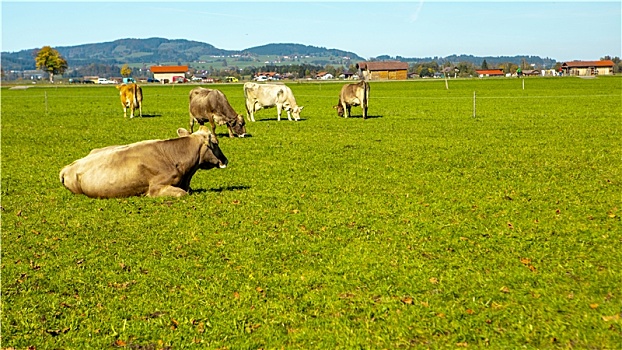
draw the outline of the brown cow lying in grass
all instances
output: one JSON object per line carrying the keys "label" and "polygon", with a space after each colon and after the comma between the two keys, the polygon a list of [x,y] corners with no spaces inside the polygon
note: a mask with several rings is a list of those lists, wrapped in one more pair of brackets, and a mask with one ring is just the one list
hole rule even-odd
{"label": "brown cow lying in grass", "polygon": [[176,131],[180,137],[166,140],[149,140],[121,146],[112,146],[92,150],[86,157],[79,159],[64,167],[60,173],[60,182],[74,194],[83,194],[89,197],[100,198],[122,197],[146,195],[155,197],[160,196],[171,196],[180,197],[188,194],[191,179],[198,169],[226,168],[228,161],[220,149],[215,135],[206,126],[201,126],[197,132],[193,133],[181,128]]}

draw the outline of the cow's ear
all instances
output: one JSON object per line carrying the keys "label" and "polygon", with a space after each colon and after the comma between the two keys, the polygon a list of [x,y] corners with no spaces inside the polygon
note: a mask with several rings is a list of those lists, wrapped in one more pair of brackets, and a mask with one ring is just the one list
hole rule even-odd
{"label": "cow's ear", "polygon": [[303,111],[302,110],[304,107],[305,106],[300,106],[299,109],[299,111]]}
{"label": "cow's ear", "polygon": [[178,136],[180,137],[189,136],[190,134],[191,133],[187,130],[183,128],[178,128],[177,131]]}

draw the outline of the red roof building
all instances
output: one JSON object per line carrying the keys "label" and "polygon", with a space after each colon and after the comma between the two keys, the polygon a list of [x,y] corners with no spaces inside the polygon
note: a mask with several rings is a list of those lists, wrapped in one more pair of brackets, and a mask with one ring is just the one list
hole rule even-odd
{"label": "red roof building", "polygon": [[173,82],[177,80],[176,77],[184,77],[188,71],[188,66],[151,66],[150,70],[153,74],[155,79],[156,79],[163,83]]}
{"label": "red roof building", "polygon": [[479,76],[479,77],[498,76],[505,76],[505,74],[502,69],[488,69],[486,70],[476,70],[476,72]]}
{"label": "red roof building", "polygon": [[188,70],[188,66],[150,66],[150,71],[155,74],[156,73],[186,73]]}

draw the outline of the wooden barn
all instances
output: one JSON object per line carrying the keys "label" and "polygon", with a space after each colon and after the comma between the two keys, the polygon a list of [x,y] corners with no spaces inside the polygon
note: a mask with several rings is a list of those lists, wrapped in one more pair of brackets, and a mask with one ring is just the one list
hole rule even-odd
{"label": "wooden barn", "polygon": [[564,75],[586,76],[605,75],[613,75],[615,63],[611,60],[601,60],[599,61],[578,61],[564,62],[561,67],[562,71]]}
{"label": "wooden barn", "polygon": [[409,66],[407,62],[391,61],[382,61],[378,62],[360,62],[356,65],[365,80],[406,80],[408,77],[408,70]]}

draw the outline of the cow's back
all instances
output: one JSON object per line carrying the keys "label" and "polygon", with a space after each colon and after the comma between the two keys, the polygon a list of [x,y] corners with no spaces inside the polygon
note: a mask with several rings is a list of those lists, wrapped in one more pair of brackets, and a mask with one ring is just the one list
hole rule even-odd
{"label": "cow's back", "polygon": [[102,198],[123,197],[145,194],[149,188],[149,182],[150,176],[160,165],[158,150],[158,144],[161,140],[149,140],[128,145],[112,146],[93,150],[86,156],[73,162],[61,170],[60,177],[61,183],[72,192],[78,194],[84,194],[90,197]]}
{"label": "cow's back", "polygon": [[190,114],[196,118],[202,117],[207,118],[207,114],[212,111],[212,104],[209,103],[209,95],[214,90],[200,87],[198,87],[191,90],[189,94],[189,108]]}

